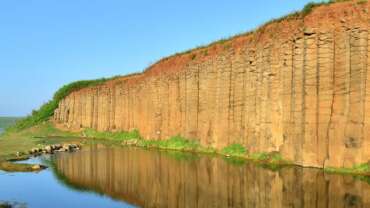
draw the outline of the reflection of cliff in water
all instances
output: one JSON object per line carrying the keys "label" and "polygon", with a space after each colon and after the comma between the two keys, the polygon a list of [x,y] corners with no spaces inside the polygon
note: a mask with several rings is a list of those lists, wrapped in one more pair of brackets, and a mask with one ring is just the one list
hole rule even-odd
{"label": "reflection of cliff in water", "polygon": [[370,207],[370,185],[360,180],[355,180],[352,176],[328,175],[319,170],[314,169],[286,168],[276,172],[260,168],[252,164],[248,164],[241,166],[232,165],[219,158],[201,157],[195,157],[183,155],[168,155],[168,153],[136,149],[118,148],[109,148],[96,145],[90,147],[86,147],[83,151],[71,154],[59,154],[56,158],[55,166],[59,175],[63,175],[70,183],[77,187],[82,187],[104,193],[114,198],[145,207],[311,207]]}

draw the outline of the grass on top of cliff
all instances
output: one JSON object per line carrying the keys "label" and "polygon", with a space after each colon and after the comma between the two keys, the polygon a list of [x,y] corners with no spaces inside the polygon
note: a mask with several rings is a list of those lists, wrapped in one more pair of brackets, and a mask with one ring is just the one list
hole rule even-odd
{"label": "grass on top of cliff", "polygon": [[[174,57],[183,55],[190,54],[190,60],[194,60],[200,55],[199,57],[208,55],[208,51],[207,48],[216,45],[224,45],[223,49],[228,49],[232,40],[235,38],[255,33],[262,30],[268,25],[286,20],[295,19],[301,19],[305,17],[311,13],[316,7],[328,5],[341,2],[354,1],[352,0],[324,0],[320,2],[315,2],[313,1],[306,4],[301,10],[295,11],[283,16],[276,18],[274,18],[266,22],[254,29],[237,34],[214,41],[208,44],[202,45],[180,52],[174,54],[166,57],[161,58],[157,63]],[[359,4],[367,2],[369,0],[357,0],[356,2]],[[144,70],[144,72],[150,69],[151,65]],[[200,51],[198,52],[195,51]]]}
{"label": "grass on top of cliff", "polygon": [[109,79],[105,78],[93,80],[86,80],[74,82],[66,85],[61,88],[54,94],[53,99],[48,102],[44,104],[37,110],[33,110],[30,115],[18,121],[12,126],[6,129],[8,131],[18,131],[35,126],[36,125],[48,120],[53,115],[55,110],[58,106],[59,102],[71,93],[80,89],[93,86],[96,86],[105,82],[116,77],[114,77]]}

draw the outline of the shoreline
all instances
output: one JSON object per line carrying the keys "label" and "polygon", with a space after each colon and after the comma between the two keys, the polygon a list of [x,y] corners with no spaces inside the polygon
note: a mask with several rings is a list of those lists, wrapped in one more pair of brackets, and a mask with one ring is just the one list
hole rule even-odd
{"label": "shoreline", "polygon": [[[33,154],[28,153],[35,148],[45,148],[45,146],[58,144],[63,145],[67,143],[78,144],[84,146],[89,144],[98,143],[117,146],[136,147],[146,149],[153,149],[163,151],[176,151],[200,154],[216,155],[224,157],[227,159],[245,162],[250,162],[274,170],[286,167],[314,168],[319,169],[328,174],[333,174],[348,175],[366,177],[370,176],[369,164],[362,164],[349,168],[321,167],[305,167],[284,159],[278,152],[272,152],[250,153],[240,145],[236,144],[231,145],[221,150],[202,146],[198,143],[192,140],[183,138],[179,136],[172,137],[166,140],[146,140],[142,139],[137,131],[127,132],[100,132],[89,129],[77,132],[72,132],[59,129],[49,122],[44,123],[30,129],[17,132],[6,132],[0,133],[0,152],[1,154],[1,142],[2,142],[20,137],[27,140],[36,140],[37,142],[26,146],[26,149],[15,147],[13,151],[0,155],[0,170],[4,170],[4,167],[7,167],[5,171],[12,172],[12,170],[24,172],[35,171],[28,164],[14,163],[14,161],[20,161],[29,159]],[[14,146],[18,146],[15,142]]]}

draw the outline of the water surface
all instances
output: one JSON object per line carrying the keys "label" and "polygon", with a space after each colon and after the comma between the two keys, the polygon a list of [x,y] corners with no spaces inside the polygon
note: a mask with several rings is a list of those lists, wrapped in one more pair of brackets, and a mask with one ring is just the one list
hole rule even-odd
{"label": "water surface", "polygon": [[166,152],[129,148],[108,147],[101,145],[93,145],[83,148],[81,152],[57,154],[49,160],[42,160],[53,167],[48,170],[38,173],[7,174],[0,173],[0,200],[16,201],[25,203],[30,207],[49,207],[51,200],[54,207],[127,207],[131,206],[146,207],[242,207],[349,207],[370,207],[370,185],[366,182],[350,176],[334,175],[328,175],[317,169],[287,168],[273,170],[240,161],[228,160],[221,157],[209,156],[175,152]]}
{"label": "water surface", "polygon": [[[38,173],[8,173],[0,171],[0,204],[3,203],[15,204],[15,207],[42,208],[47,208],[51,207],[55,208],[92,207],[101,208],[110,207],[114,208],[127,207],[133,207],[133,206],[121,201],[115,201],[110,197],[91,192],[87,192],[77,191],[67,186],[55,176],[55,172],[51,169],[47,169]],[[26,161],[29,163],[44,163],[46,158],[38,158]]]}

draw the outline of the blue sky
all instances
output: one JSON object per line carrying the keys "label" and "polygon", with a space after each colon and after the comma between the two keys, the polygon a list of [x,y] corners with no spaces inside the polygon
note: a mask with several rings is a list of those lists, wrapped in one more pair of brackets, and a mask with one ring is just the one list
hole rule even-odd
{"label": "blue sky", "polygon": [[140,71],[162,57],[185,50],[245,31],[251,30],[266,21],[300,9],[309,1],[305,0],[265,0],[261,1],[241,0],[142,0],[129,1],[123,0],[0,0],[0,116],[24,116],[51,98],[54,92],[63,85],[76,80],[106,77]]}

